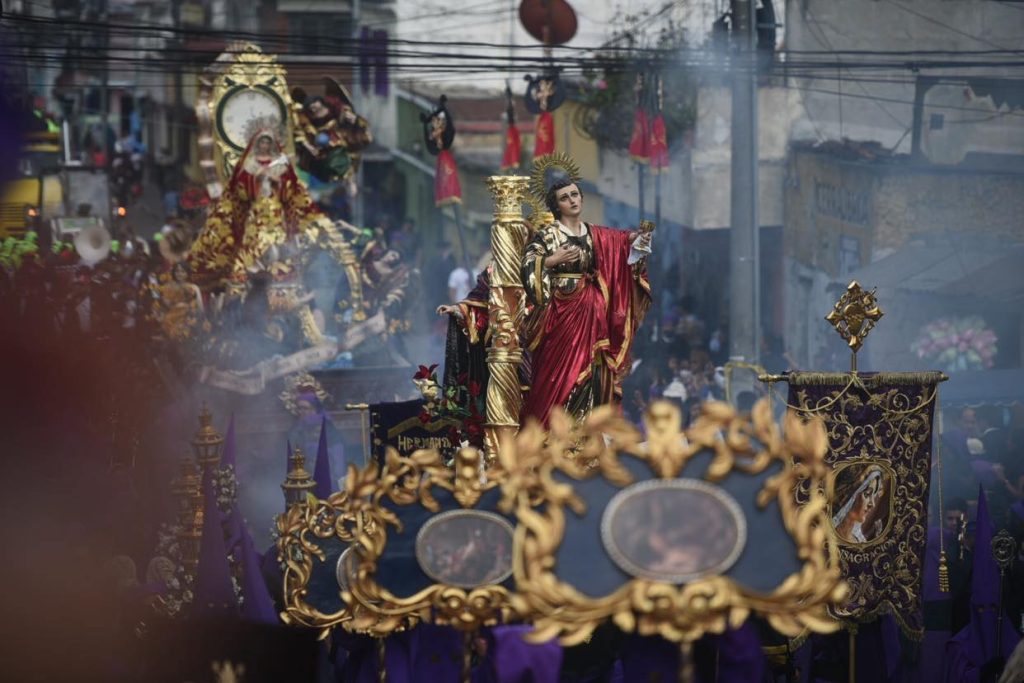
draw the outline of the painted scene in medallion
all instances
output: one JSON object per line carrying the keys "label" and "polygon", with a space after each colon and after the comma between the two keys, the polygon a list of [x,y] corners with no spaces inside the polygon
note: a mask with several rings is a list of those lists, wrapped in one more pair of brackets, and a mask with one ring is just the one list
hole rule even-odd
{"label": "painted scene in medallion", "polygon": [[513,528],[506,519],[494,513],[472,510],[455,510],[442,513],[430,519],[418,532],[416,542],[416,557],[424,573],[436,582],[463,588],[469,588],[500,583],[511,575]]}
{"label": "painted scene in medallion", "polygon": [[624,489],[612,498],[602,518],[602,540],[611,558],[623,571],[638,577],[674,583],[682,583],[725,571],[737,560],[746,542],[746,523],[741,508],[734,498],[721,488],[696,479],[677,479],[673,480],[643,482]]}

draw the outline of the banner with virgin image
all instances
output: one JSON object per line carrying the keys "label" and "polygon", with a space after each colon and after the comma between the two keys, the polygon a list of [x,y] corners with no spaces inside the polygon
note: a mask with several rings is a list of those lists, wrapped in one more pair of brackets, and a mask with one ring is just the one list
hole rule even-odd
{"label": "banner with virgin image", "polygon": [[831,609],[834,617],[848,623],[867,623],[886,613],[892,614],[908,637],[923,637],[921,581],[926,535],[934,410],[941,373],[825,373],[789,372],[789,405],[805,417],[823,417],[830,442],[827,460],[832,469],[826,489],[830,504],[829,516],[840,550],[843,574],[850,588],[845,602]]}

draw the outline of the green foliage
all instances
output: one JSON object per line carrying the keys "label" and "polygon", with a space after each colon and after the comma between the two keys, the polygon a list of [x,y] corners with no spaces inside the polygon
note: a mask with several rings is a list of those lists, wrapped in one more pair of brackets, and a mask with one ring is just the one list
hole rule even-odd
{"label": "green foliage", "polygon": [[637,98],[637,75],[643,75],[645,87],[642,97],[649,115],[653,116],[657,103],[656,81],[659,76],[662,82],[663,112],[669,146],[673,147],[696,122],[696,75],[693,70],[681,64],[673,64],[672,53],[685,47],[682,29],[670,19],[664,28],[652,35],[646,27],[656,15],[646,11],[636,14],[619,14],[611,24],[625,27],[613,37],[609,45],[617,48],[598,53],[598,59],[603,65],[600,70],[584,70],[583,81],[576,86],[575,99],[581,103],[573,123],[581,134],[596,141],[601,147],[621,151],[627,150],[632,136]]}

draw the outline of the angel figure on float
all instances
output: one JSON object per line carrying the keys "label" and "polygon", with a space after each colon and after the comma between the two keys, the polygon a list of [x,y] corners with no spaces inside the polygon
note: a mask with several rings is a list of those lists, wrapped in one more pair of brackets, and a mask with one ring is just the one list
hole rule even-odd
{"label": "angel figure on float", "polygon": [[345,87],[332,78],[324,77],[324,95],[309,95],[299,87],[292,90],[292,98],[297,103],[295,135],[296,148],[299,152],[299,167],[321,182],[350,181],[358,167],[359,153],[372,143],[373,138],[369,122],[355,112],[351,97]]}

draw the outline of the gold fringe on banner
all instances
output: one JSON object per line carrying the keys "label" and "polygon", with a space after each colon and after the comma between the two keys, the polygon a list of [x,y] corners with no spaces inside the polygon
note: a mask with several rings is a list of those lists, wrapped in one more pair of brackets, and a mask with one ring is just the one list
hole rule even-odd
{"label": "gold fringe on banner", "polygon": [[847,384],[854,376],[859,383],[868,388],[876,388],[879,384],[904,385],[936,384],[948,380],[948,376],[941,372],[936,371],[916,372],[883,372],[870,374],[866,373],[832,372],[805,372],[796,371],[779,375],[759,375],[760,380],[767,383],[786,382],[792,386],[826,386],[836,384]]}

